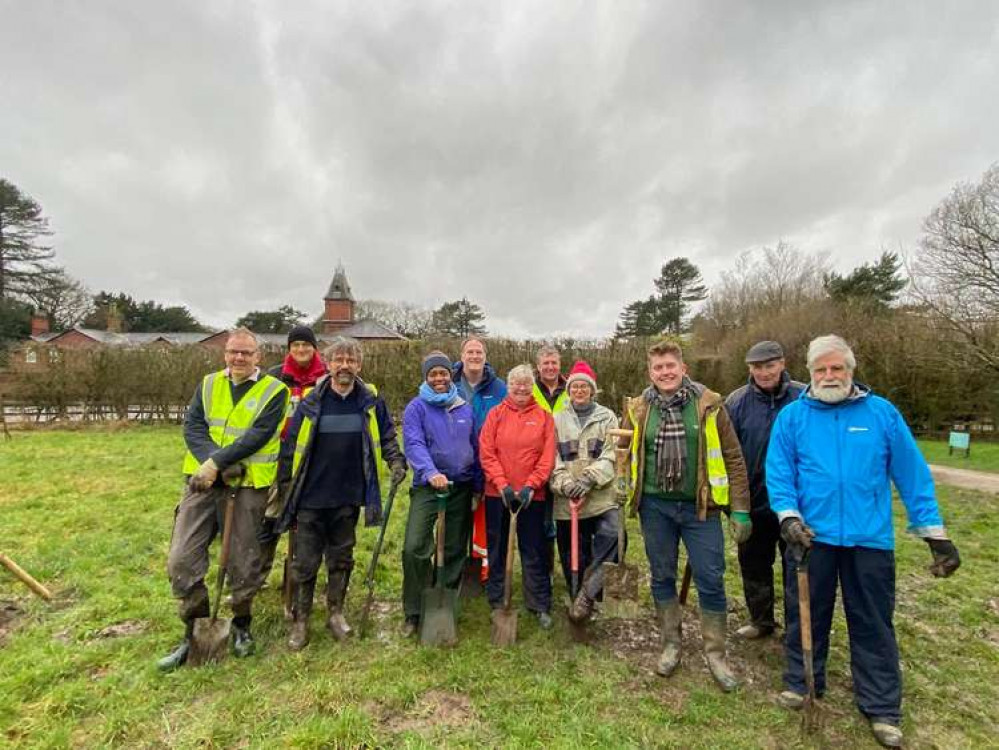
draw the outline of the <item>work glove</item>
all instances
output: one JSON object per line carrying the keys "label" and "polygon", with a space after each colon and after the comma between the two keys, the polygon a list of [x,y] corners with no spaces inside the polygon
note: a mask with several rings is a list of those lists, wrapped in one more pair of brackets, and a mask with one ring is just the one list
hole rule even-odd
{"label": "work glove", "polygon": [[407,469],[405,462],[399,461],[391,465],[391,481],[393,485],[397,486],[401,485],[405,478],[406,477]]}
{"label": "work glove", "polygon": [[265,546],[276,541],[280,537],[275,531],[278,520],[277,518],[269,518],[265,516],[257,533],[257,539],[260,545]]}
{"label": "work glove", "polygon": [[578,499],[589,493],[593,485],[592,481],[587,478],[583,477],[572,482],[568,487],[566,491],[567,498]]}
{"label": "work glove", "polygon": [[501,490],[500,499],[506,509],[512,512],[514,503],[517,503],[517,494],[509,484]]}
{"label": "work glove", "polygon": [[745,511],[734,511],[731,513],[730,524],[731,534],[736,543],[740,545],[748,541],[752,533],[752,524],[749,513]]}
{"label": "work glove", "polygon": [[535,491],[529,486],[525,486],[518,492],[519,505],[519,509],[522,510],[527,507],[532,500]]}
{"label": "work glove", "polygon": [[929,567],[930,572],[936,577],[948,577],[960,567],[960,557],[956,546],[948,539],[927,538],[923,538],[930,547],[933,558],[933,562]]}
{"label": "work glove", "polygon": [[237,463],[227,467],[227,468],[222,471],[221,476],[224,483],[228,485],[234,484],[241,481],[246,471],[245,466],[241,463]]}
{"label": "work glove", "polygon": [[797,517],[791,516],[781,522],[780,530],[781,536],[785,541],[794,560],[800,562],[803,558],[805,553],[812,545],[812,539],[816,534]]}
{"label": "work glove", "polygon": [[191,489],[197,492],[205,492],[211,488],[218,476],[218,468],[213,460],[210,458],[203,462],[191,477],[189,483]]}

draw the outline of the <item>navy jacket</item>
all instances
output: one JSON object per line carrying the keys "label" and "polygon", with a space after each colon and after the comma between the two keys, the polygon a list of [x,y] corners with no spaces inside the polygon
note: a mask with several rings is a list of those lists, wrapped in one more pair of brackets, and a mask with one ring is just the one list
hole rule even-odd
{"label": "navy jacket", "polygon": [[780,384],[776,392],[771,394],[759,389],[750,375],[747,384],[732,392],[725,401],[725,406],[740,443],[748,475],[752,512],[769,508],[765,471],[767,451],[773,425],[779,412],[786,406],[796,400],[806,387],[803,383],[791,380],[786,370],[782,375]]}

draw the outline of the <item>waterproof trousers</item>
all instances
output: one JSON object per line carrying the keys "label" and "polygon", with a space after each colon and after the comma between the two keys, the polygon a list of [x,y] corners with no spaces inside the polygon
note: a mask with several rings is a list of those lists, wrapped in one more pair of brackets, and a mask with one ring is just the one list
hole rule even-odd
{"label": "waterproof trousers", "polygon": [[[173,595],[179,600],[179,616],[185,622],[208,615],[209,595],[204,581],[209,565],[209,548],[213,540],[222,533],[226,502],[231,489],[217,485],[204,492],[197,492],[186,486],[176,510],[167,566]],[[237,491],[234,507],[227,580],[231,593],[231,608],[235,617],[245,617],[251,614],[252,601],[258,587],[260,571],[260,551],[257,535],[263,516],[266,503],[267,490],[241,486]]]}
{"label": "waterproof trousers", "polygon": [[[618,558],[618,546],[619,512],[617,508],[612,508],[599,515],[579,520],[579,579],[581,587],[591,599],[597,600],[602,593],[604,573],[602,563],[616,562]],[[568,591],[572,594],[571,554],[571,521],[557,520],[557,527],[559,556]]]}
{"label": "waterproof trousers", "polygon": [[[433,575],[436,551],[436,533],[438,502],[436,491],[428,485],[411,487],[409,512],[402,555],[403,569],[403,603],[405,617],[415,617],[420,614],[423,589],[434,585]],[[441,572],[445,587],[456,589],[460,583],[468,553],[471,524],[472,483],[455,483],[447,495],[444,524],[444,565]]]}
{"label": "waterproof trousers", "polygon": [[[814,672],[817,694],[822,695],[826,688],[826,663],[828,655],[830,631],[836,602],[837,586],[841,587],[849,639],[854,698],[859,709],[867,718],[898,725],[901,717],[901,680],[898,649],[893,626],[893,614],[895,602],[895,564],[893,551],[860,547],[840,547],[815,542],[809,557],[808,572],[811,609]],[[789,690],[802,694],[806,692],[803,669],[798,598],[797,564],[791,555],[787,555],[788,574],[785,581],[786,613],[785,650],[787,661],[784,682]]]}
{"label": "waterproof trousers", "polygon": [[354,566],[353,552],[356,541],[356,527],[360,512],[360,506],[343,506],[329,509],[301,509],[296,517],[294,553],[291,566],[296,587],[295,602],[296,616],[307,617],[311,611],[315,586],[324,555],[328,570],[327,593],[327,604],[330,611],[339,611],[343,606],[351,572]]}
{"label": "waterproof trousers", "polygon": [[766,506],[752,512],[752,533],[749,539],[738,547],[738,556],[746,601],[751,623],[766,631],[773,631],[776,626],[774,610],[775,590],[773,569],[777,550],[779,547],[782,569],[785,579],[787,574],[784,558],[786,545],[780,536],[779,522],[775,513]]}
{"label": "waterproof trousers", "polygon": [[[534,612],[550,612],[552,600],[551,572],[549,566],[548,543],[544,519],[545,513],[544,502],[535,500],[519,513],[517,519],[517,545],[520,553],[525,605],[528,610]],[[489,571],[486,587],[487,598],[493,608],[502,606],[507,547],[509,539],[510,515],[498,497],[486,497],[484,501],[486,507]]]}

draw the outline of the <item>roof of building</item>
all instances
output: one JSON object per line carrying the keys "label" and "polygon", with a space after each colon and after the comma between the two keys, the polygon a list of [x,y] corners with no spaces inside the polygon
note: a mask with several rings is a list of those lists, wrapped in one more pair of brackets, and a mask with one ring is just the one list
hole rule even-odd
{"label": "roof of building", "polygon": [[385,339],[408,340],[407,338],[390,328],[372,319],[362,319],[343,329],[336,332],[339,335],[349,336],[358,339]]}
{"label": "roof of building", "polygon": [[354,299],[346,275],[345,269],[342,263],[338,263],[328,290],[323,300],[345,300],[354,301]]}

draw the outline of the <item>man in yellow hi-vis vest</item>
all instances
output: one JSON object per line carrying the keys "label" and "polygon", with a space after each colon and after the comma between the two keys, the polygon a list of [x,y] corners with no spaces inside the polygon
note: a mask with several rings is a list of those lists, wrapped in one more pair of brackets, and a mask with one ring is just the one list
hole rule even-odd
{"label": "man in yellow hi-vis vest", "polygon": [[325,555],[327,570],[327,626],[336,640],[343,640],[353,632],[342,611],[354,562],[357,522],[364,507],[366,526],[379,525],[382,521],[381,491],[384,470],[389,467],[393,484],[399,485],[406,475],[406,464],[396,438],[396,430],[385,402],[374,386],[360,379],[363,353],[358,341],[340,335],[332,340],[325,353],[329,375],[322,377],[293,414],[280,453],[278,480],[281,495],[287,500],[277,529],[279,533],[295,524],[296,536],[291,566],[295,589],[292,606],[294,619],[288,641],[289,649],[299,651],[309,643],[309,620],[319,568]]}
{"label": "man in yellow hi-vis vest", "polygon": [[182,470],[189,478],[176,513],[168,561],[168,571],[174,596],[179,599],[179,614],[187,629],[181,645],[157,663],[161,670],[172,670],[186,662],[195,618],[209,616],[209,596],[204,580],[209,565],[208,548],[215,536],[220,534],[228,485],[238,484],[227,573],[231,589],[233,649],[237,656],[249,656],[255,647],[250,631],[252,599],[258,587],[261,561],[257,533],[264,515],[268,489],[276,479],[280,428],[288,402],[288,388],[279,380],[261,372],[258,366],[260,356],[258,339],[248,328],[232,330],[225,345],[225,369],[207,375],[196,390],[185,416],[184,437],[187,448]]}
{"label": "man in yellow hi-vis vest", "polygon": [[738,543],[746,540],[751,532],[747,475],[739,443],[719,395],[687,377],[680,345],[666,341],[653,344],[648,350],[648,370],[651,383],[638,398],[629,399],[622,427],[634,430],[630,444],[632,459],[630,498],[632,511],[639,514],[650,568],[652,592],[661,626],[662,651],[656,670],[661,676],[671,676],[681,661],[681,612],[676,589],[679,542],[683,541],[698,592],[706,660],[716,682],[727,693],[738,684],[725,659],[726,603],[724,584],[724,544],[720,512],[731,514],[733,536]]}

